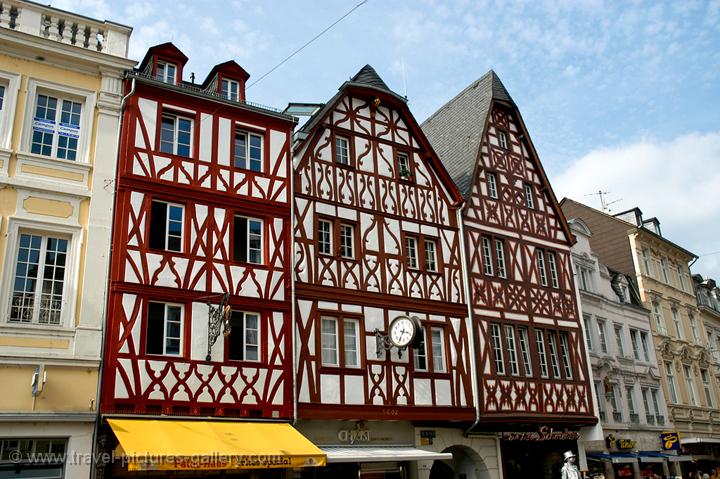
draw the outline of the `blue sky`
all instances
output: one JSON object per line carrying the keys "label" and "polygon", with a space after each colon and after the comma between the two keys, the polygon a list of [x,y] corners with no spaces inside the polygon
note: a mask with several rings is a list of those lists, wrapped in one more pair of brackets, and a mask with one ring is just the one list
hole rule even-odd
{"label": "blue sky", "polygon": [[[720,251],[720,0],[664,2],[578,0],[496,1],[393,1],[369,0],[334,28],[247,92],[249,100],[282,108],[290,101],[322,102],[332,97],[340,84],[369,62],[395,91],[407,95],[412,112],[420,122],[487,70],[495,69],[519,107],[558,198],[568,196],[599,208],[598,196],[586,196],[597,190],[609,191],[615,213],[638,205],[648,217],[659,217],[664,235],[698,255]],[[361,0],[287,1],[167,1],[59,0],[53,6],[134,26],[130,56],[139,61],[149,46],[171,40],[191,59],[185,69],[202,81],[213,65],[233,58],[251,74],[250,83],[349,10]],[[720,253],[701,257],[692,270],[720,279]]]}

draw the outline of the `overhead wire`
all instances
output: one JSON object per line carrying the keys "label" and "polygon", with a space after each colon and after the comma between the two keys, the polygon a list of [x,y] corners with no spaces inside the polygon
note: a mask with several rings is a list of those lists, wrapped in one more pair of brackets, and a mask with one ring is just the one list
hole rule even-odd
{"label": "overhead wire", "polygon": [[248,89],[258,83],[277,69],[293,57],[327,32],[360,7],[370,0],[363,0],[315,36],[293,52],[268,71],[247,86]]}

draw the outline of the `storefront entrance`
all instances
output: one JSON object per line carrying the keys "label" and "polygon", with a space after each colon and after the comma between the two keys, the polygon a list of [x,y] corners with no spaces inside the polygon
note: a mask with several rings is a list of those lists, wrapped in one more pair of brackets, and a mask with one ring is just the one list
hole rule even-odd
{"label": "storefront entrance", "polygon": [[501,450],[503,465],[503,479],[556,479],[560,477],[560,471],[563,465],[563,452],[569,450],[577,452],[577,441],[566,440],[538,442],[532,441],[509,441],[501,440]]}

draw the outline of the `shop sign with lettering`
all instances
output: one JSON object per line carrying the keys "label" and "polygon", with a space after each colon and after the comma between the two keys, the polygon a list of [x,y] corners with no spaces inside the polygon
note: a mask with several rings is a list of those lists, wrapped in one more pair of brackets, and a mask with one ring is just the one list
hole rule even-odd
{"label": "shop sign with lettering", "polygon": [[565,429],[561,431],[556,431],[552,428],[548,426],[540,426],[538,431],[520,432],[502,432],[498,433],[498,437],[502,440],[509,441],[540,441],[563,440],[578,440],[579,436],[579,432]]}
{"label": "shop sign with lettering", "polygon": [[680,440],[678,432],[664,432],[660,434],[661,446],[661,450],[673,450],[680,451]]}
{"label": "shop sign with lettering", "polygon": [[366,443],[371,441],[371,437],[370,430],[367,429],[363,421],[359,421],[354,428],[348,429],[342,429],[338,431],[338,439],[340,442],[353,444],[362,442]]}

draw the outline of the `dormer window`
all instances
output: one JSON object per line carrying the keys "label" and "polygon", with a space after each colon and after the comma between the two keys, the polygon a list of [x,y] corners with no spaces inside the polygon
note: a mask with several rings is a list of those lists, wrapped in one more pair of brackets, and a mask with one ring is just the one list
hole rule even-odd
{"label": "dormer window", "polygon": [[233,101],[239,101],[239,93],[240,87],[239,82],[233,80],[223,79],[221,82],[221,96],[226,99]]}
{"label": "dormer window", "polygon": [[159,61],[157,64],[156,76],[156,80],[173,85],[177,83],[176,79],[177,69],[175,64]]}

